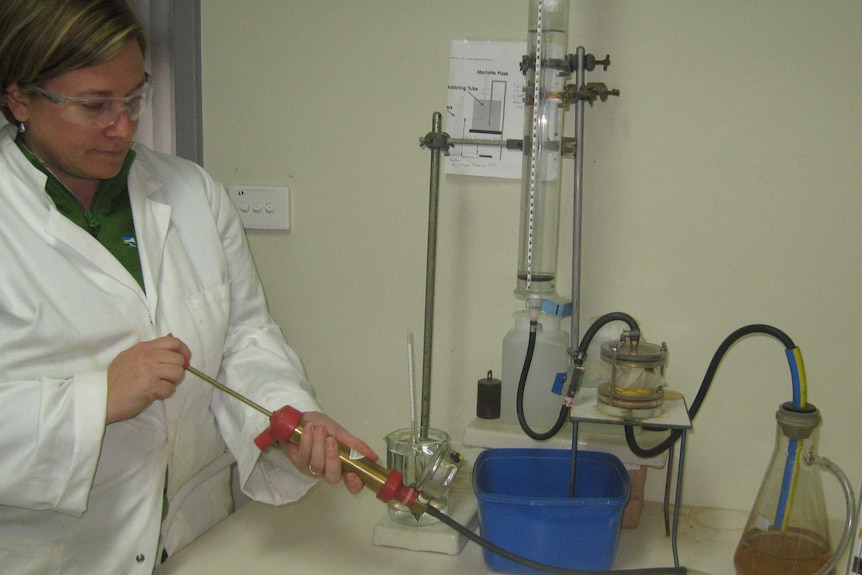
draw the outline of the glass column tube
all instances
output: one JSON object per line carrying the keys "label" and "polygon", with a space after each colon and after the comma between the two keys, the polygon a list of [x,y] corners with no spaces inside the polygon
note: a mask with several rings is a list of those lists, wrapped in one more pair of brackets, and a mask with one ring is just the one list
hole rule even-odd
{"label": "glass column tube", "polygon": [[525,59],[526,66],[524,143],[520,232],[516,295],[523,297],[530,293],[551,294],[555,289],[557,258],[561,180],[561,165],[565,82],[571,71],[567,60],[568,0],[531,0],[528,25],[528,48],[530,52]]}

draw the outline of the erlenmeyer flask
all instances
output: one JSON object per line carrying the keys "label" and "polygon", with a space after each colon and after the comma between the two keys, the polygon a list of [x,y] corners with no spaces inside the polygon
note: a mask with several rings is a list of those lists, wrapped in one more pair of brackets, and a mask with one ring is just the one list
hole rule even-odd
{"label": "erlenmeyer flask", "polygon": [[819,411],[811,404],[803,408],[794,407],[791,403],[784,403],[776,413],[777,425],[775,448],[764,478],[735,553],[734,560],[737,575],[812,575],[830,559],[832,553],[825,502],[819,466],[815,464],[821,419]]}

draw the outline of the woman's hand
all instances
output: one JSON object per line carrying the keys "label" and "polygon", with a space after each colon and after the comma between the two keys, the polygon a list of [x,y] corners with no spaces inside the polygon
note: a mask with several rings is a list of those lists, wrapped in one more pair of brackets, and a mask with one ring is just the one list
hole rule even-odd
{"label": "woman's hand", "polygon": [[185,366],[190,358],[191,352],[185,343],[170,334],[153,340],[139,343],[118,354],[108,367],[107,378],[108,389],[106,419],[107,424],[132,418],[136,416],[156,400],[166,399],[174,394],[185,373]]}
{"label": "woman's hand", "polygon": [[357,451],[372,461],[377,461],[378,457],[366,443],[351,434],[328,416],[320,412],[305,412],[303,416],[304,426],[299,445],[287,442],[282,443],[283,451],[298,470],[311,477],[322,478],[333,485],[343,479],[346,487],[351,493],[358,493],[364,487],[361,478],[354,473],[344,473],[339,455],[338,442]]}

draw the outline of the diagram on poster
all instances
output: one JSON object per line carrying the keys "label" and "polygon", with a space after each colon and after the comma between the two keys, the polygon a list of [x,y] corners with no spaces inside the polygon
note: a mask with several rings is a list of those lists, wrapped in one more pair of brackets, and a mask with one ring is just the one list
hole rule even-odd
{"label": "diagram on poster", "polygon": [[526,42],[499,42],[456,40],[451,43],[448,95],[445,129],[452,139],[459,141],[476,141],[455,145],[446,157],[445,168],[447,174],[470,175],[517,179],[521,178],[522,154],[520,150],[506,149],[505,140],[523,139],[524,113],[523,89],[525,80],[520,68],[521,59],[526,52]]}

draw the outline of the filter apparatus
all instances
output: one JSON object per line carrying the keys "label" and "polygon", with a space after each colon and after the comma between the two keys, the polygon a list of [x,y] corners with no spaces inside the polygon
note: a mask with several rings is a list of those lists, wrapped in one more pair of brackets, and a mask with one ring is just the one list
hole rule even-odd
{"label": "filter apparatus", "polygon": [[668,352],[666,342],[659,345],[641,341],[639,332],[625,331],[618,341],[605,342],[601,347],[601,359],[611,367],[609,381],[598,386],[596,408],[604,414],[629,419],[646,419],[659,416],[662,412],[665,385],[664,372]]}

